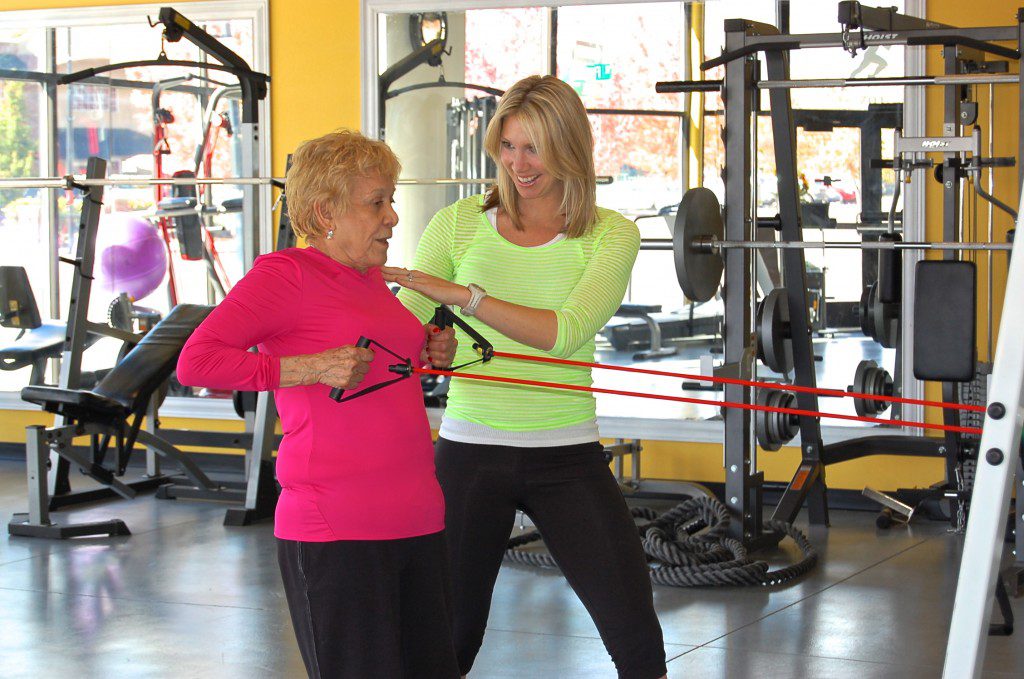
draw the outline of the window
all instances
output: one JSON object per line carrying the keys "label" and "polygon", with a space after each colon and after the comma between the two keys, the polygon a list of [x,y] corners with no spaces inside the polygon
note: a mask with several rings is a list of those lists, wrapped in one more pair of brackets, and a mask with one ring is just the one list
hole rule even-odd
{"label": "window", "polygon": [[[460,89],[458,83],[501,88],[530,73],[554,73],[577,89],[591,113],[598,175],[612,180],[598,186],[598,203],[635,218],[645,239],[669,238],[676,207],[685,187],[701,181],[724,201],[721,97],[714,93],[703,96],[703,129],[690,109],[697,97],[657,94],[654,85],[657,81],[722,78],[723,69],[701,73],[698,62],[723,50],[725,19],[742,18],[775,24],[775,4],[725,0],[703,3],[647,2],[620,4],[565,3],[514,9],[465,9],[465,2],[447,12],[450,51],[439,68],[420,65],[389,86],[387,93],[364,97],[364,122],[379,121],[379,102],[385,102],[383,135],[403,160],[406,178],[493,176],[494,169],[481,155],[482,130],[488,116],[484,105],[463,105],[490,96],[475,87]],[[798,168],[805,180],[805,239],[852,241],[874,238],[883,229],[893,191],[893,173],[870,168],[869,157],[891,157],[892,130],[903,123],[903,88],[860,87],[844,89],[802,89],[790,91],[797,124]],[[863,338],[856,311],[870,269],[857,250],[808,250],[806,257],[814,284],[812,318],[818,332],[815,349],[826,358],[818,364],[819,384],[846,388],[860,359],[869,357],[896,374],[894,352]],[[642,249],[635,266],[626,301],[662,306],[655,316],[666,338],[678,344],[678,355],[662,360],[663,369],[699,373],[698,354],[706,354],[721,326],[721,301],[693,306],[678,289],[671,252]],[[854,60],[840,48],[797,50],[791,62],[791,78],[902,76],[905,70],[902,47],[861,51]],[[398,265],[409,263],[421,230],[434,213],[455,198],[483,190],[478,183],[458,190],[431,186],[404,186],[398,200],[403,224],[391,256]],[[368,64],[364,77],[368,94],[391,66],[410,53],[406,27],[412,14],[388,12],[389,0],[367,1],[368,28],[379,17],[381,31],[364,33],[364,39],[378,48],[379,61]],[[762,92],[764,114],[757,125],[757,205],[760,216],[772,218],[778,211],[768,96]],[[631,364],[633,334],[642,342],[650,336],[640,318],[617,318],[611,321],[627,331],[617,334],[605,329],[610,345],[599,346],[599,360]],[[616,401],[600,398],[598,408],[606,413],[627,410],[667,418],[705,418],[715,415],[715,408]],[[840,32],[834,14],[821,12],[812,0],[791,1],[791,33]],[[614,387],[661,391],[660,385],[619,382]],[[689,342],[690,335],[703,335],[702,341]],[[453,86],[442,89],[441,78]]]}
{"label": "window", "polygon": [[[53,76],[116,63],[155,59],[162,51],[168,59],[218,63],[186,38],[174,43],[161,40],[161,27],[151,27],[146,18],[157,18],[159,4],[52,11],[0,12],[0,131],[13,130],[0,134],[0,177],[49,177],[83,173],[90,155],[107,160],[107,174],[146,178],[188,172],[202,176],[230,178],[241,174],[245,130],[241,124],[237,77],[214,69],[140,65],[106,72],[70,85],[57,85]],[[245,226],[241,212],[242,187],[225,184],[199,188],[194,209],[202,222],[202,257],[186,250],[166,212],[168,199],[192,189],[130,185],[105,187],[89,319],[98,323],[106,320],[120,293],[130,294],[139,312],[165,315],[176,302],[208,303],[216,301],[243,273],[253,252],[260,252],[270,240],[269,192],[257,192],[262,219],[259,225]],[[25,266],[43,319],[65,317],[74,269],[56,259],[75,256],[82,199],[80,192],[36,189],[0,190],[0,263]],[[266,0],[233,0],[228,2],[190,3],[181,12],[258,71],[266,72],[269,59],[266,37],[267,7]],[[161,244],[148,250],[153,259],[129,272],[112,249],[127,235]],[[86,351],[82,367],[86,372],[111,367],[121,343],[105,338]],[[0,372],[0,391],[17,391],[29,381],[28,368],[14,372]],[[264,129],[255,158],[255,170],[269,167],[269,136]],[[14,342],[18,332],[0,328],[0,344]],[[267,120],[268,100],[259,103],[261,121]]]}

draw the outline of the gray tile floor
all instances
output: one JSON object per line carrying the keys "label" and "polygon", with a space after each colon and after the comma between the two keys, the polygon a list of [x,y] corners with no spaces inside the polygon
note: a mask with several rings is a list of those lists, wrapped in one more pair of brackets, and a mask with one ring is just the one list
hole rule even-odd
{"label": "gray tile floor", "polygon": [[[62,542],[23,538],[0,539],[0,677],[299,677],[303,674],[278,577],[270,523],[242,528],[222,527],[223,507],[212,503],[158,500],[149,495],[79,509],[69,516],[75,521],[122,517],[133,531],[132,537]],[[876,531],[871,513],[833,512],[833,528],[809,530],[823,557],[818,569],[797,584],[777,589],[655,589],[656,606],[664,629],[670,676],[715,679],[824,677],[835,678],[939,677],[941,670],[962,539],[946,533],[944,524],[924,522],[888,531]],[[487,636],[472,678],[614,678],[615,672],[585,610],[559,574],[508,564],[499,575]],[[989,639],[985,677],[1024,677],[1024,631],[1014,637]],[[0,516],[24,510],[25,485],[23,463],[0,459]],[[1013,602],[1018,619],[1024,619],[1024,602]],[[791,545],[771,561],[796,555]]]}

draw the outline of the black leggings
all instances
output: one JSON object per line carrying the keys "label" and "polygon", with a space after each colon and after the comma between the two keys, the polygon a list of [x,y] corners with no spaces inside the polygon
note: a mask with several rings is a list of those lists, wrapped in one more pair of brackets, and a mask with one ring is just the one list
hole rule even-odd
{"label": "black leggings", "polygon": [[527,448],[459,443],[439,438],[436,445],[436,471],[446,499],[446,527],[452,567],[454,606],[453,634],[461,672],[468,673],[482,643],[493,589],[518,508],[533,520],[566,578],[590,614],[621,678],[654,679],[667,674],[662,632],[654,610],[652,588],[636,525],[604,458],[601,443],[542,448]]}
{"label": "black leggings", "polygon": [[278,540],[278,558],[294,630],[309,678],[320,679],[381,677],[387,679],[456,679],[459,675],[450,632],[450,595],[444,532],[397,540],[312,542]]}

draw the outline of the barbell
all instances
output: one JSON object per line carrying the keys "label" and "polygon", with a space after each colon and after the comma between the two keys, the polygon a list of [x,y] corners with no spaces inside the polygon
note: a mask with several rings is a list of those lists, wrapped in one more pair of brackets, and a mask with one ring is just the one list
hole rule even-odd
{"label": "barbell", "polygon": [[[169,178],[140,177],[133,175],[114,176],[103,178],[86,178],[80,175],[69,175],[61,177],[0,178],[0,189],[21,189],[36,188],[64,190],[94,186],[142,186],[165,185],[191,186],[198,185],[272,185],[283,189],[287,179],[283,177]],[[397,180],[396,185],[460,185],[465,184],[482,185],[493,184],[497,181],[492,178],[409,178]],[[613,176],[598,176],[595,181],[599,186],[613,183]]]}
{"label": "barbell", "polygon": [[699,187],[687,190],[680,203],[674,224],[672,244],[675,268],[679,284],[687,298],[696,302],[709,301],[718,290],[724,265],[722,252],[732,249],[771,249],[776,250],[801,249],[913,250],[1012,250],[1012,243],[971,242],[911,242],[888,240],[861,242],[773,241],[745,241],[723,240],[724,228],[720,204],[714,193],[707,188]]}

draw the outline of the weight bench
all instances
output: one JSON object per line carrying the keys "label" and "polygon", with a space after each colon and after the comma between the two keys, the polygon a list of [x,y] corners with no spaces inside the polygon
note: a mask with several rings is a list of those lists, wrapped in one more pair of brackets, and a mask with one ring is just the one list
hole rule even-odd
{"label": "weight bench", "polygon": [[661,312],[661,305],[650,305],[630,303],[622,303],[614,315],[622,317],[637,318],[644,320],[648,327],[650,334],[650,349],[636,352],[633,357],[636,361],[676,355],[677,347],[662,347],[662,331],[658,323],[650,314]]}
{"label": "weight bench", "polygon": [[[89,524],[59,525],[50,522],[47,483],[48,450],[79,466],[84,473],[125,498],[133,498],[137,491],[117,478],[124,475],[134,444],[142,443],[167,460],[177,463],[193,484],[207,492],[216,492],[222,488],[210,480],[188,456],[163,438],[140,429],[147,414],[155,418],[156,402],[162,398],[158,392],[172,372],[186,340],[211,311],[212,306],[180,305],[161,321],[92,389],[65,389],[57,387],[32,385],[21,390],[22,399],[38,405],[62,419],[63,423],[48,429],[37,425],[27,427],[26,448],[29,484],[29,513],[16,515],[7,528],[12,535],[59,538],[93,535],[130,535],[123,521],[117,519]],[[73,438],[89,435],[90,445],[87,453],[74,450]],[[116,462],[112,468],[104,464],[112,438],[115,444]]]}

